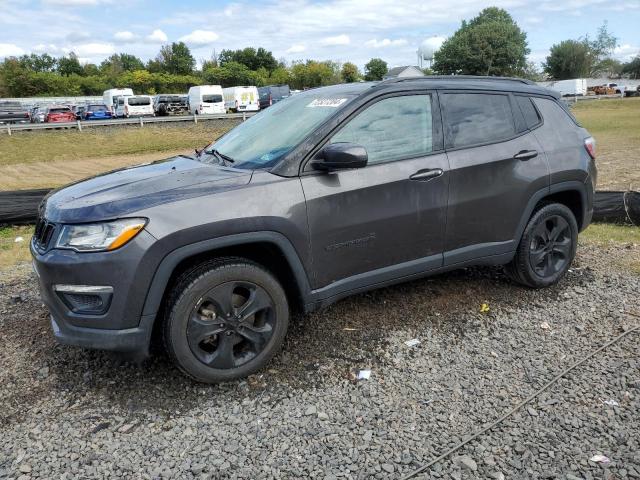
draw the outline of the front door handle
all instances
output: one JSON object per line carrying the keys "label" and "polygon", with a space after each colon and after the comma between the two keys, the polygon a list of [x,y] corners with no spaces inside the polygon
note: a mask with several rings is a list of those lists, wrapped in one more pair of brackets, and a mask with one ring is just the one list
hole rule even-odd
{"label": "front door handle", "polygon": [[537,157],[538,153],[536,150],[522,150],[514,155],[513,158],[516,159],[524,161]]}
{"label": "front door handle", "polygon": [[408,177],[412,180],[423,181],[427,181],[434,178],[441,176],[443,173],[443,169],[439,168],[434,169],[426,169],[420,170]]}

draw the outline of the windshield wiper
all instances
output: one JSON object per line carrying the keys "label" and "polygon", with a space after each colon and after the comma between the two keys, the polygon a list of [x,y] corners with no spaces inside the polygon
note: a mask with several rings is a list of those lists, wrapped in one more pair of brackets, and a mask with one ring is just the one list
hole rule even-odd
{"label": "windshield wiper", "polygon": [[236,161],[235,160],[228,156],[219,152],[219,151],[215,149],[211,149],[209,150],[205,150],[204,153],[216,156],[220,161],[220,162],[223,166],[227,166],[226,163],[232,164]]}

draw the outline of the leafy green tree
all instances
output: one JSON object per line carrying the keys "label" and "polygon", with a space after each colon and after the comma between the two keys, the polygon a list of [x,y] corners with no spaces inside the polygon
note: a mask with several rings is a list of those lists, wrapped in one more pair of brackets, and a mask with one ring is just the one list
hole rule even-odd
{"label": "leafy green tree", "polygon": [[382,80],[383,76],[388,72],[388,68],[387,63],[383,60],[379,58],[372,58],[365,66],[365,80],[369,81],[373,81]]}
{"label": "leafy green tree", "polygon": [[100,65],[100,70],[108,75],[120,75],[122,72],[140,70],[144,69],[144,64],[139,58],[133,55],[125,53],[117,53],[104,60]]}
{"label": "leafy green tree", "polygon": [[552,46],[549,54],[544,65],[544,71],[553,78],[558,80],[582,77],[595,76],[620,71],[620,66],[610,57],[617,44],[617,39],[608,30],[608,26],[605,21],[598,31],[598,35],[594,40],[590,40],[588,36],[577,40],[565,40]]}
{"label": "leafy green tree", "polygon": [[175,42],[170,45],[166,45],[162,46],[160,51],[155,60],[150,61],[147,65],[149,71],[158,73],[161,72],[182,75],[187,75],[192,73],[195,67],[196,62],[185,42]]}
{"label": "leafy green tree", "polygon": [[629,75],[631,79],[636,79],[640,78],[640,55],[639,55],[629,62],[628,62],[623,65],[622,74]]}
{"label": "leafy green tree", "polygon": [[61,57],[58,61],[58,67],[57,69],[60,74],[64,76],[68,76],[74,74],[79,75],[83,75],[84,72],[76,54],[74,52],[70,52],[68,56]]}
{"label": "leafy green tree", "polygon": [[583,40],[565,40],[552,46],[543,66],[545,72],[551,77],[557,80],[585,77],[589,75],[593,62],[591,52],[588,43]]}
{"label": "leafy green tree", "polygon": [[526,35],[506,11],[496,7],[490,7],[483,10],[479,15],[468,22],[463,21],[461,27],[451,37],[447,39],[435,54],[433,68],[437,73],[444,74],[492,75],[503,76],[521,75],[526,67],[526,56],[530,51],[527,45]]}
{"label": "leafy green tree", "polygon": [[244,64],[232,61],[231,62],[227,62],[218,67],[210,68],[203,72],[203,77],[206,83],[213,84],[218,84],[224,87],[243,85],[251,85],[255,84],[255,78],[254,73]]}
{"label": "leafy green tree", "polygon": [[33,53],[29,55],[22,55],[19,59],[20,64],[25,68],[34,72],[54,72],[57,66],[57,59],[46,53],[39,55]]}
{"label": "leafy green tree", "polygon": [[345,62],[342,66],[341,74],[342,80],[346,83],[350,83],[357,82],[360,78],[360,73],[356,65],[350,62]]}
{"label": "leafy green tree", "polygon": [[280,84],[289,84],[291,80],[291,76],[289,71],[286,67],[279,66],[270,73],[269,80],[269,84],[279,85]]}
{"label": "leafy green tree", "polygon": [[271,52],[261,47],[256,50],[255,48],[251,47],[237,50],[222,50],[218,58],[221,67],[228,63],[235,62],[245,65],[248,69],[256,71],[260,68],[264,68],[270,72],[274,70],[278,67],[278,63]]}

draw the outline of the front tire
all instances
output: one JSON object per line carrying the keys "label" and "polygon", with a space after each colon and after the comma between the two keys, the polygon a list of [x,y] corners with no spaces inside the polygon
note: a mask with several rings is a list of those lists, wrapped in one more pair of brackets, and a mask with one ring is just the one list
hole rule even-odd
{"label": "front tire", "polygon": [[570,267],[577,249],[578,228],[574,213],[565,205],[554,203],[545,205],[535,211],[525,229],[514,258],[511,263],[506,266],[506,273],[515,281],[531,288],[543,288],[557,283],[566,273]]}
{"label": "front tire", "polygon": [[169,298],[164,326],[164,342],[169,355],[180,370],[197,381],[205,383],[217,383],[245,377],[264,367],[281,348],[288,327],[289,309],[285,292],[275,277],[261,266],[248,260],[234,257],[227,257],[207,262],[187,272],[180,277]]}

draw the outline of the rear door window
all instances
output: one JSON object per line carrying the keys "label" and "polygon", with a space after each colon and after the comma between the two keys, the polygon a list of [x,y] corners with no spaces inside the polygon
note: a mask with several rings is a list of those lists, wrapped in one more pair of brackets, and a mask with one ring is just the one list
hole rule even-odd
{"label": "rear door window", "polygon": [[517,95],[515,98],[523,115],[526,127],[529,129],[533,129],[541,123],[541,118],[529,97]]}
{"label": "rear door window", "polygon": [[364,146],[368,154],[368,163],[373,164],[416,157],[428,154],[433,151],[433,127],[432,122],[431,95],[412,95],[387,98],[377,102],[360,113],[332,138],[330,143],[350,142]]}
{"label": "rear door window", "polygon": [[513,137],[516,133],[513,115],[508,95],[504,94],[474,93],[443,93],[441,97],[441,104],[444,117],[446,144],[448,148],[460,148],[475,145],[493,143],[503,141]]}

